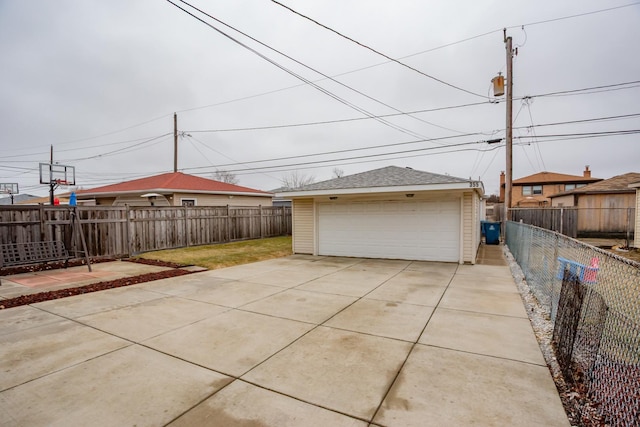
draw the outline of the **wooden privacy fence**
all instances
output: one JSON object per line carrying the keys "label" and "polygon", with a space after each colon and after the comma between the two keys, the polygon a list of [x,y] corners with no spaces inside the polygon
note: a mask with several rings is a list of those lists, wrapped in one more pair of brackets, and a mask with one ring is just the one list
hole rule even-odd
{"label": "wooden privacy fence", "polygon": [[575,238],[586,238],[590,237],[615,238],[631,240],[634,234],[635,208],[589,208],[566,207],[562,208],[510,208],[511,221],[520,222],[558,232],[567,236]]}
{"label": "wooden privacy fence", "polygon": [[509,211],[512,222],[520,222],[558,232],[564,235],[575,238],[578,237],[577,221],[578,213],[577,208],[513,208]]}
{"label": "wooden privacy fence", "polygon": [[0,209],[0,243],[33,242],[52,240],[62,240],[71,251],[81,248],[78,232],[72,242],[72,213],[77,214],[86,242],[89,255],[95,257],[105,256],[122,257],[148,251],[277,236],[291,234],[291,207],[113,207],[21,206],[5,206]]}

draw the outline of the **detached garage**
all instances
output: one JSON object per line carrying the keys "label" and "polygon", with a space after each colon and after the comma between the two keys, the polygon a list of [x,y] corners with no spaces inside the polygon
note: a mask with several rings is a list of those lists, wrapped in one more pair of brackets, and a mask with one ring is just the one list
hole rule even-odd
{"label": "detached garage", "polygon": [[481,182],[398,167],[392,166],[312,184],[278,195],[292,200],[293,214],[293,253],[320,255],[475,263],[477,251],[480,241],[480,206],[483,189]]}

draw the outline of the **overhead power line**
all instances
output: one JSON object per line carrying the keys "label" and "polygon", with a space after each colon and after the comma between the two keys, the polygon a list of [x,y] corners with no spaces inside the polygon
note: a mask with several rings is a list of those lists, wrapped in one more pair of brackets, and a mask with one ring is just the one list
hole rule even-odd
{"label": "overhead power line", "polygon": [[[321,92],[339,102],[363,114],[376,120],[386,126],[415,137],[423,137],[423,136],[387,121],[376,117],[376,115],[348,101],[288,68],[221,30],[198,16],[175,3],[171,0],[166,1],[225,37],[294,77],[302,81]],[[295,62],[308,68],[319,74],[328,78],[330,77],[302,63],[295,60],[276,50],[271,48],[255,39],[251,38],[253,40],[268,48],[273,50]],[[222,23],[221,21],[193,6],[183,0],[177,0],[182,3],[210,18]],[[365,95],[337,81],[332,79],[333,81],[359,93]],[[250,37],[228,25],[223,23],[227,27],[231,28],[247,37]],[[390,108],[395,108],[388,106]]]}
{"label": "overhead power line", "polygon": [[[433,126],[447,130],[460,133],[465,133],[442,126],[411,115],[361,91],[354,88],[316,69],[265,43],[229,24],[198,8],[183,0],[178,0],[183,4],[187,5],[200,13],[234,31],[268,49],[306,68],[323,77],[322,80],[327,79],[370,100],[393,110],[402,115],[406,115],[414,119]],[[409,134],[415,137],[424,137],[424,135],[419,134],[409,131]],[[402,129],[407,129],[399,127]]]}
{"label": "overhead power line", "polygon": [[620,9],[640,4],[640,2],[634,2],[627,4],[613,7],[587,12],[560,17],[537,21],[515,26],[507,27],[509,29],[515,28],[519,28],[523,26],[532,26],[554,22],[586,16],[590,15],[597,14]]}
{"label": "overhead power line", "polygon": [[387,59],[388,60],[404,67],[442,84],[458,90],[482,98],[486,98],[486,96],[468,90],[452,84],[424,72],[418,69],[385,54],[340,32],[326,25],[321,23],[314,19],[299,12],[288,6],[283,4],[276,0],[270,0],[274,3],[307,20],[323,28],[332,32],[345,39],[379,55]]}

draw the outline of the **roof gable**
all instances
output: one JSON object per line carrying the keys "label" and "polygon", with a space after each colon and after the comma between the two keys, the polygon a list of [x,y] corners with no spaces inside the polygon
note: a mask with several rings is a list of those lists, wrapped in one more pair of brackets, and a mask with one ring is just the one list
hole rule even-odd
{"label": "roof gable", "polygon": [[382,168],[332,179],[303,186],[299,188],[286,190],[287,191],[308,191],[329,190],[386,187],[437,184],[462,183],[469,183],[468,179],[459,178],[455,177],[394,166],[390,166]]}
{"label": "roof gable", "polygon": [[541,184],[562,183],[589,183],[603,180],[600,178],[596,178],[564,174],[544,171],[535,174],[523,177],[513,181],[513,185]]}
{"label": "roof gable", "polygon": [[78,191],[78,194],[99,194],[128,193],[154,191],[185,192],[230,193],[253,193],[266,196],[271,194],[259,190],[186,174],[179,172],[173,172],[132,180],[91,189]]}

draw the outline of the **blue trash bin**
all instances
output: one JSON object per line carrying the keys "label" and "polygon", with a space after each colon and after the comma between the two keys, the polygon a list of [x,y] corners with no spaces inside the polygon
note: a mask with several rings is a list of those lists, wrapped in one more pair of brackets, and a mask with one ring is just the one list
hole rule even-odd
{"label": "blue trash bin", "polygon": [[500,240],[500,222],[485,222],[484,224],[485,236],[485,240],[486,244],[498,245]]}

